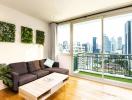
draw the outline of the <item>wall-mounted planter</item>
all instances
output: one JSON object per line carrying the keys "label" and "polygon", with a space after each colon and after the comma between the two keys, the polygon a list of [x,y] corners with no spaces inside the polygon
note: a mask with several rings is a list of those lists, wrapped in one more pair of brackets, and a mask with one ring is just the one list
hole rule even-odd
{"label": "wall-mounted planter", "polygon": [[44,45],[45,36],[43,31],[37,30],[36,31],[36,42],[37,44],[41,44]]}
{"label": "wall-mounted planter", "polygon": [[27,27],[21,26],[21,42],[24,43],[32,43],[33,41],[33,30],[32,29]]}
{"label": "wall-mounted planter", "polygon": [[13,24],[0,21],[0,42],[14,42],[15,40],[15,32],[16,26]]}

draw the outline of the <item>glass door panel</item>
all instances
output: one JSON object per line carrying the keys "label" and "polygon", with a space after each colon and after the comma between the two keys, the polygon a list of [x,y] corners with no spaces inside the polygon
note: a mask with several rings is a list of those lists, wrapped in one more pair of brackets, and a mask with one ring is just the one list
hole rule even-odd
{"label": "glass door panel", "polygon": [[74,71],[80,74],[86,74],[95,76],[100,77],[102,72],[102,65],[101,67],[102,61],[102,54],[101,56],[102,48],[102,41],[101,24],[101,19],[94,19],[96,20],[92,20],[78,23],[73,24],[73,49],[74,65]]}
{"label": "glass door panel", "polygon": [[132,80],[128,80],[132,77],[132,56],[131,58],[132,50],[132,33],[131,35],[132,31],[132,14],[126,14],[122,15],[118,15],[118,16],[104,18],[104,51],[105,55],[104,60],[104,78],[120,81],[132,82]]}

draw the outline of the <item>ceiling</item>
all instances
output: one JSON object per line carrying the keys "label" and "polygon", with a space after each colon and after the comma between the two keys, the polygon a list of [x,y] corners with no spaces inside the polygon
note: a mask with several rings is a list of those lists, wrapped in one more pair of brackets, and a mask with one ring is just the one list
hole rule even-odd
{"label": "ceiling", "polygon": [[0,4],[7,6],[11,8],[13,8],[26,14],[33,16],[42,20],[44,20],[50,22],[58,22],[74,18],[81,16],[86,15],[90,13],[95,12],[106,9],[114,7],[118,7],[124,5],[132,3],[132,0],[0,0]]}

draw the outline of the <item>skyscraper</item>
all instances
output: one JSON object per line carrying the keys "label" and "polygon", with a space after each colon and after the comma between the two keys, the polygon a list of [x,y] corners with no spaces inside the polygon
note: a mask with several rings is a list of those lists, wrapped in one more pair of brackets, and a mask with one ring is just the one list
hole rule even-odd
{"label": "skyscraper", "polygon": [[97,46],[96,43],[96,37],[93,37],[93,53],[96,53]]}
{"label": "skyscraper", "polygon": [[106,53],[110,53],[111,51],[111,42],[108,37],[109,36],[104,35],[104,50]]}
{"label": "skyscraper", "polygon": [[117,40],[117,47],[118,45],[117,49],[119,50],[122,50],[122,37],[118,37]]}
{"label": "skyscraper", "polygon": [[125,54],[132,54],[132,47],[131,49],[132,41],[132,34],[131,36],[132,29],[131,31],[132,27],[131,29],[132,21],[127,21],[125,25]]}
{"label": "skyscraper", "polygon": [[88,45],[89,44],[86,43],[82,44],[82,50],[85,52],[89,51],[88,50]]}
{"label": "skyscraper", "polygon": [[111,40],[111,49],[112,53],[115,53],[116,49],[116,41],[114,37],[112,37]]}
{"label": "skyscraper", "polygon": [[[131,48],[132,44],[132,21],[127,21],[125,24],[125,54],[132,54],[132,46]],[[132,60],[130,60],[128,68],[130,68],[127,70],[131,70],[132,68]],[[128,74],[130,75],[130,71]]]}

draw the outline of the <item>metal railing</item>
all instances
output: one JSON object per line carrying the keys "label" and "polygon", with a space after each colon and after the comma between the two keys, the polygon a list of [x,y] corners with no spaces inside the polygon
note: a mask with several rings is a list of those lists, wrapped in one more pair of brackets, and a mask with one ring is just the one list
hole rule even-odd
{"label": "metal railing", "polygon": [[[130,77],[132,77],[132,55],[126,55],[110,54],[101,54],[85,53],[79,53],[75,55],[74,56],[74,70],[83,70],[97,72],[101,72],[101,74],[103,70],[103,73],[108,74],[113,74],[125,76]],[[102,65],[102,60],[103,62],[103,68]]]}

